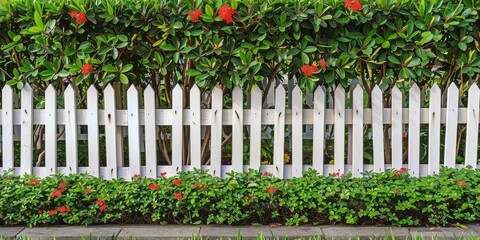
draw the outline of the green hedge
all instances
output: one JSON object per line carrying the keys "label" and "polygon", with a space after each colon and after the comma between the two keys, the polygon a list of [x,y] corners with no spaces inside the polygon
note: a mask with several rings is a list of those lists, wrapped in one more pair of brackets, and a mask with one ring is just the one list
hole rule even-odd
{"label": "green hedge", "polygon": [[306,172],[303,177],[289,180],[280,180],[268,174],[255,171],[238,174],[230,174],[223,180],[212,176],[203,171],[182,173],[178,176],[160,176],[158,180],[132,177],[132,181],[116,180],[108,181],[83,175],[54,175],[41,180],[30,176],[16,177],[8,173],[2,176],[0,182],[0,222],[7,224],[23,224],[30,225],[64,223],[71,224],[122,223],[233,224],[260,224],[279,223],[288,225],[309,224],[391,224],[404,226],[429,224],[436,225],[446,225],[450,223],[479,221],[480,217],[480,170],[456,169],[443,168],[439,175],[417,178],[409,177],[405,168],[397,171],[390,170],[385,173],[366,173],[364,178],[350,178],[350,176],[319,176],[313,169]]}
{"label": "green hedge", "polygon": [[[2,0],[0,10],[0,84],[17,85],[20,89],[27,81],[37,89],[44,89],[47,84],[63,86],[70,82],[83,86],[94,84],[101,87],[107,82],[136,83],[143,86],[161,79],[168,85],[178,83],[189,86],[195,83],[206,90],[219,83],[228,88],[237,85],[246,89],[256,83],[262,85],[284,76],[299,78],[302,88],[312,90],[315,85],[349,84],[350,79],[359,77],[368,92],[373,84],[392,85],[399,81],[412,80],[422,86],[435,82],[446,84],[455,82],[460,85],[478,80],[480,70],[479,17],[480,1],[474,0],[360,0],[311,0],[231,0],[227,1],[159,0],[104,0],[100,1],[70,0]],[[85,64],[91,64],[92,70],[90,74],[81,74]],[[305,64],[309,76],[300,70]]]}

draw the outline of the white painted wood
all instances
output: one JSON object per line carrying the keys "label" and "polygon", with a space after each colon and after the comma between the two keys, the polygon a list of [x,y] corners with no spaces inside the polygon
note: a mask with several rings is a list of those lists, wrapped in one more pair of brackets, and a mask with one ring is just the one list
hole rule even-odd
{"label": "white painted wood", "polygon": [[[347,165],[352,165],[352,156],[353,142],[352,137],[353,139],[353,123],[352,121],[352,125],[346,125],[347,130],[348,128],[347,135],[347,140],[346,144],[347,148]],[[350,84],[348,92],[349,94],[350,104],[350,108],[353,109],[353,92],[357,85],[358,85],[358,81],[355,79],[353,79]]]}
{"label": "white painted wood", "polygon": [[447,167],[455,167],[456,153],[457,132],[458,124],[458,101],[459,101],[458,97],[459,91],[455,84],[451,83],[448,89],[447,95],[448,95],[447,101],[446,114],[446,123],[444,155],[444,165]]}
{"label": "white painted wood", "polygon": [[3,170],[6,171],[14,167],[14,125],[13,96],[14,94],[12,88],[9,86],[5,86],[2,90],[2,100],[1,98],[2,106],[1,122],[2,124],[2,156]]}
{"label": "white painted wood", "polygon": [[479,130],[478,132],[479,116],[480,118],[479,112],[480,94],[478,86],[474,83],[470,88],[468,94],[468,111],[467,122],[466,137],[465,160],[465,166],[470,166],[475,169],[477,168],[477,160],[478,142],[478,138]]}
{"label": "white painted wood", "polygon": [[233,171],[238,172],[243,172],[243,125],[244,127],[243,120],[243,93],[241,88],[237,86],[234,89],[232,93],[232,116],[233,120],[232,127],[232,167]]}
{"label": "white painted wood", "polygon": [[221,154],[222,146],[221,148],[222,140],[222,122],[223,110],[222,112],[223,106],[223,91],[218,84],[212,91],[212,113],[211,111],[212,116],[211,137],[211,154],[210,171],[213,176],[221,176],[222,172],[221,171]]}
{"label": "white painted wood", "polygon": [[[122,126],[118,126],[117,124],[116,141],[116,152],[117,150],[116,156],[117,166],[119,167],[123,167],[124,165],[124,127]],[[111,86],[113,86],[115,93],[116,108],[123,109],[123,102],[122,102],[124,94],[124,88],[122,83],[116,82]],[[128,114],[125,118],[128,124]],[[132,177],[128,177],[125,179],[130,180],[131,178]]]}
{"label": "white painted wood", "polygon": [[183,162],[183,110],[183,91],[179,83],[174,87],[172,95],[173,95],[172,106],[173,113],[172,118],[172,165],[176,171],[181,171]]}
{"label": "white painted wood", "polygon": [[364,140],[363,131],[363,91],[360,85],[357,85],[353,91],[353,96],[352,100],[353,102],[352,106],[353,112],[352,137],[352,173],[353,177],[361,177],[363,172],[363,138]]}
{"label": "white painted wood", "polygon": [[274,169],[272,173],[279,178],[282,179],[284,178],[284,157],[285,135],[285,103],[286,95],[285,88],[280,84],[275,91],[275,110],[274,115],[276,119],[274,123],[274,152],[273,161]]}
{"label": "white painted wood", "polygon": [[321,87],[318,87],[314,93],[314,103],[313,126],[313,146],[312,167],[317,170],[319,174],[323,175],[324,170],[324,166],[325,132],[325,93]]}
{"label": "white painted wood", "polygon": [[338,172],[341,174],[345,174],[345,113],[345,91],[342,86],[338,86],[335,91],[334,101],[335,105],[334,110],[335,114],[334,119],[334,147],[335,145],[334,152],[334,172]]}
{"label": "white painted wood", "polygon": [[89,158],[88,162],[89,164],[87,172],[94,177],[98,177],[99,175],[100,158],[99,157],[99,127],[98,104],[98,92],[94,85],[91,85],[87,92],[87,115],[88,147],[88,156]]}
{"label": "white painted wood", "polygon": [[302,177],[303,155],[303,95],[301,90],[298,85],[292,90],[292,151],[292,177]]}
{"label": "white painted wood", "polygon": [[21,153],[20,160],[21,174],[32,174],[33,166],[33,93],[32,89],[27,82],[21,92]]}
{"label": "white painted wood", "polygon": [[430,91],[430,112],[429,130],[428,153],[428,175],[439,174],[440,160],[440,117],[441,91],[437,84],[434,84]]}
{"label": "white painted wood", "polygon": [[383,94],[380,88],[376,85],[372,91],[372,138],[373,146],[374,172],[383,172],[385,169],[384,143],[383,126]]}
{"label": "white painted wood", "polygon": [[[260,168],[261,162],[260,158],[261,154],[261,135],[262,113],[262,92],[260,88],[255,84],[251,93],[251,108],[250,123],[251,121],[250,130],[250,168],[257,170],[261,169]],[[273,88],[270,92],[274,92]],[[244,119],[248,121],[247,117]]]}
{"label": "white painted wood", "polygon": [[155,98],[155,93],[150,84],[144,91],[144,102],[145,134],[145,148],[146,168],[146,172],[145,176],[149,178],[155,179],[158,177],[157,172],[157,164],[156,141],[156,129]]}
{"label": "white painted wood", "polygon": [[141,160],[140,149],[140,135],[139,112],[139,94],[137,88],[132,84],[127,91],[127,97],[128,119],[128,140],[129,160],[129,164],[130,176],[140,175]]}
{"label": "white painted wood", "polygon": [[403,154],[403,142],[402,136],[403,138],[402,129],[403,131],[402,122],[402,109],[403,99],[401,91],[399,90],[397,86],[394,86],[392,90],[392,117],[391,138],[391,142],[392,166],[394,169],[398,169],[402,168]]}
{"label": "white painted wood", "polygon": [[408,169],[410,175],[416,177],[420,177],[420,164],[419,160],[420,156],[420,124],[421,116],[420,107],[421,103],[420,101],[421,95],[419,87],[414,83],[410,89],[409,94],[409,114],[408,121],[409,125],[408,140]]}
{"label": "white painted wood", "polygon": [[190,143],[191,159],[191,163],[192,167],[199,169],[201,168],[201,135],[201,94],[199,89],[197,85],[195,84],[190,91]]}
{"label": "white painted wood", "polygon": [[[105,118],[105,129],[106,151],[106,162],[107,172],[105,176],[106,180],[117,178],[117,143],[116,139],[117,135],[116,116],[116,102],[114,89],[109,83],[104,90],[104,94],[105,112],[104,116]],[[128,180],[132,176],[125,178]]]}
{"label": "white painted wood", "polygon": [[66,150],[66,166],[68,170],[68,173],[78,173],[78,147],[77,134],[78,136],[77,127],[76,100],[76,91],[70,84],[66,89],[64,94],[65,100],[65,107],[64,118],[66,119],[65,126]]}
{"label": "white painted wood", "polygon": [[54,174],[56,173],[57,163],[57,94],[54,86],[51,83],[47,88],[45,94],[45,159],[45,166],[47,175]]}

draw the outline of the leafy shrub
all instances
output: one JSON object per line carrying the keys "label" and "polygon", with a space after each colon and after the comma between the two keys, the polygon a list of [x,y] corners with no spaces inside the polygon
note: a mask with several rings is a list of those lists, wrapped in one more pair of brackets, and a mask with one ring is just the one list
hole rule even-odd
{"label": "leafy shrub", "polygon": [[41,180],[31,176],[17,177],[8,172],[1,176],[0,187],[2,193],[0,197],[0,222],[7,224],[25,224],[30,225],[62,223],[87,225],[97,223],[134,223],[225,224],[280,223],[288,225],[345,223],[350,224],[367,224],[422,225],[426,224],[445,225],[450,223],[478,221],[480,214],[480,170],[442,168],[440,175],[417,178],[410,177],[404,169],[382,173],[367,172],[363,178],[352,178],[335,174],[328,177],[319,176],[314,170],[310,170],[302,177],[289,180],[280,180],[266,173],[251,170],[245,173],[232,173],[224,180],[211,176],[207,172],[198,170],[171,177],[162,176],[155,180],[133,176],[132,181],[116,180],[108,181],[83,175],[54,175]]}

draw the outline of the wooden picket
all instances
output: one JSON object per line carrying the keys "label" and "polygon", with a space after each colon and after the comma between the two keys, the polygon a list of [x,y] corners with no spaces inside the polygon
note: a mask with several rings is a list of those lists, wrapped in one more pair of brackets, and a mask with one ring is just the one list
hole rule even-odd
{"label": "wooden picket", "polygon": [[[64,106],[57,105],[57,92],[51,84],[45,91],[45,109],[34,109],[32,89],[27,83],[20,93],[20,107],[14,104],[15,91],[9,86],[2,88],[1,137],[2,172],[13,168],[16,174],[32,174],[42,177],[57,173],[67,174],[85,172],[108,179],[123,178],[129,180],[135,175],[156,178],[160,172],[166,172],[170,176],[180,171],[188,171],[194,168],[209,169],[212,175],[223,177],[230,171],[242,172],[250,168],[269,172],[280,178],[300,177],[307,168],[314,168],[321,174],[352,172],[353,177],[360,177],[364,171],[381,172],[391,168],[407,167],[411,176],[424,176],[438,173],[441,166],[459,167],[456,161],[458,137],[457,130],[459,124],[466,124],[466,141],[462,148],[465,154],[465,166],[478,167],[478,129],[480,109],[480,90],[476,84],[469,87],[467,107],[459,107],[459,89],[453,83],[448,87],[446,107],[441,108],[441,89],[435,84],[430,90],[427,108],[421,108],[421,91],[415,83],[408,91],[408,108],[404,108],[402,92],[396,86],[391,90],[392,98],[391,108],[385,106],[382,90],[375,85],[371,93],[371,108],[364,108],[364,91],[359,83],[354,88],[347,100],[343,86],[337,86],[332,96],[322,88],[317,88],[306,102],[308,107],[304,108],[304,93],[298,86],[291,89],[290,93],[281,85],[274,88],[274,109],[263,109],[261,89],[256,85],[247,94],[237,86],[232,93],[232,109],[223,109],[224,91],[217,85],[211,93],[211,109],[201,109],[201,91],[196,85],[189,89],[189,105],[185,107],[184,90],[178,85],[172,90],[172,109],[157,109],[154,89],[149,85],[142,93],[132,84],[121,102],[115,88],[107,84],[103,90],[103,109],[99,109],[99,93],[95,87],[90,87],[87,92],[86,110],[79,107],[75,86],[68,86],[63,94]],[[33,156],[33,148],[40,145],[33,146],[33,126],[44,125],[45,164],[37,164]],[[164,137],[170,138],[172,145],[171,166],[157,165],[157,140]],[[273,162],[262,164],[262,138],[273,136]],[[422,125],[428,126],[427,163],[420,163],[420,132]],[[119,131],[124,127],[128,133],[124,136],[128,141],[128,167],[124,167],[122,157],[117,154],[124,151],[119,143]],[[79,166],[79,152],[78,145],[80,140],[88,140],[88,166]],[[312,163],[304,164],[304,159],[309,156],[303,150],[305,139],[310,134],[313,141]],[[209,158],[202,160],[202,140],[206,138],[205,126],[210,126]],[[58,166],[57,141],[65,141],[66,166]],[[325,159],[326,143],[330,140],[327,126],[333,126],[333,159]],[[226,136],[223,126],[232,126],[232,152],[225,152],[224,148]],[[366,141],[373,141],[373,163],[366,164],[364,158]],[[14,141],[20,141],[20,166],[14,166]],[[391,164],[385,164],[385,141],[391,141]],[[106,139],[105,159],[100,159],[100,148],[99,139],[102,135]],[[171,126],[171,134],[158,134],[159,127]],[[345,146],[349,146],[351,141],[351,163],[346,161]],[[441,127],[445,127],[443,158],[441,153]],[[272,132],[262,136],[262,126],[272,126]],[[247,139],[250,159],[245,161],[244,156]],[[371,125],[371,137],[363,135],[367,125]],[[126,109],[117,109],[117,104],[126,101]],[[87,126],[87,133],[79,133],[80,126]],[[231,155],[231,164],[224,160],[226,155]],[[104,126],[105,132],[99,133],[100,126]],[[20,127],[18,138],[13,134]],[[286,164],[285,157],[291,157],[291,161]],[[142,165],[142,150],[146,160]],[[285,107],[288,98],[291,108]],[[245,99],[250,104],[244,109]],[[285,139],[291,139],[290,148]],[[286,133],[285,126],[292,126]],[[409,154],[405,161],[405,150]],[[310,131],[305,125],[313,126]],[[384,129],[389,130],[388,134],[384,134]],[[346,103],[350,103],[350,108],[346,108]],[[351,136],[345,141],[347,133]],[[328,164],[334,159],[333,166]],[[106,167],[100,164],[106,161]],[[185,133],[185,126],[190,126]]]}

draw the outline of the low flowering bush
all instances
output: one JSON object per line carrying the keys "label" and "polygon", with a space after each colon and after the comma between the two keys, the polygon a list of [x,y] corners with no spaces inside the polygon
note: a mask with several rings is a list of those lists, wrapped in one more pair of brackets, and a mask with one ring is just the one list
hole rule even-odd
{"label": "low flowering bush", "polygon": [[389,170],[384,173],[365,172],[363,178],[352,178],[350,174],[343,175],[335,174],[325,177],[312,170],[307,171],[302,177],[288,180],[281,180],[268,173],[264,174],[253,170],[243,173],[231,173],[224,179],[211,176],[205,171],[198,170],[169,177],[153,179],[139,177],[128,181],[122,179],[106,180],[85,175],[53,175],[43,179],[37,179],[31,176],[17,177],[8,172],[0,176],[0,225],[5,224],[11,225],[20,224],[31,226],[42,224],[79,224],[86,225],[102,223],[191,224],[246,224],[259,223],[263,224],[278,223],[289,225],[312,224],[391,224],[401,226],[428,225],[446,225],[459,222],[474,222],[480,220],[480,170],[468,169],[451,169],[443,168],[439,175],[417,178],[409,177],[407,169],[398,174],[398,170]]}

